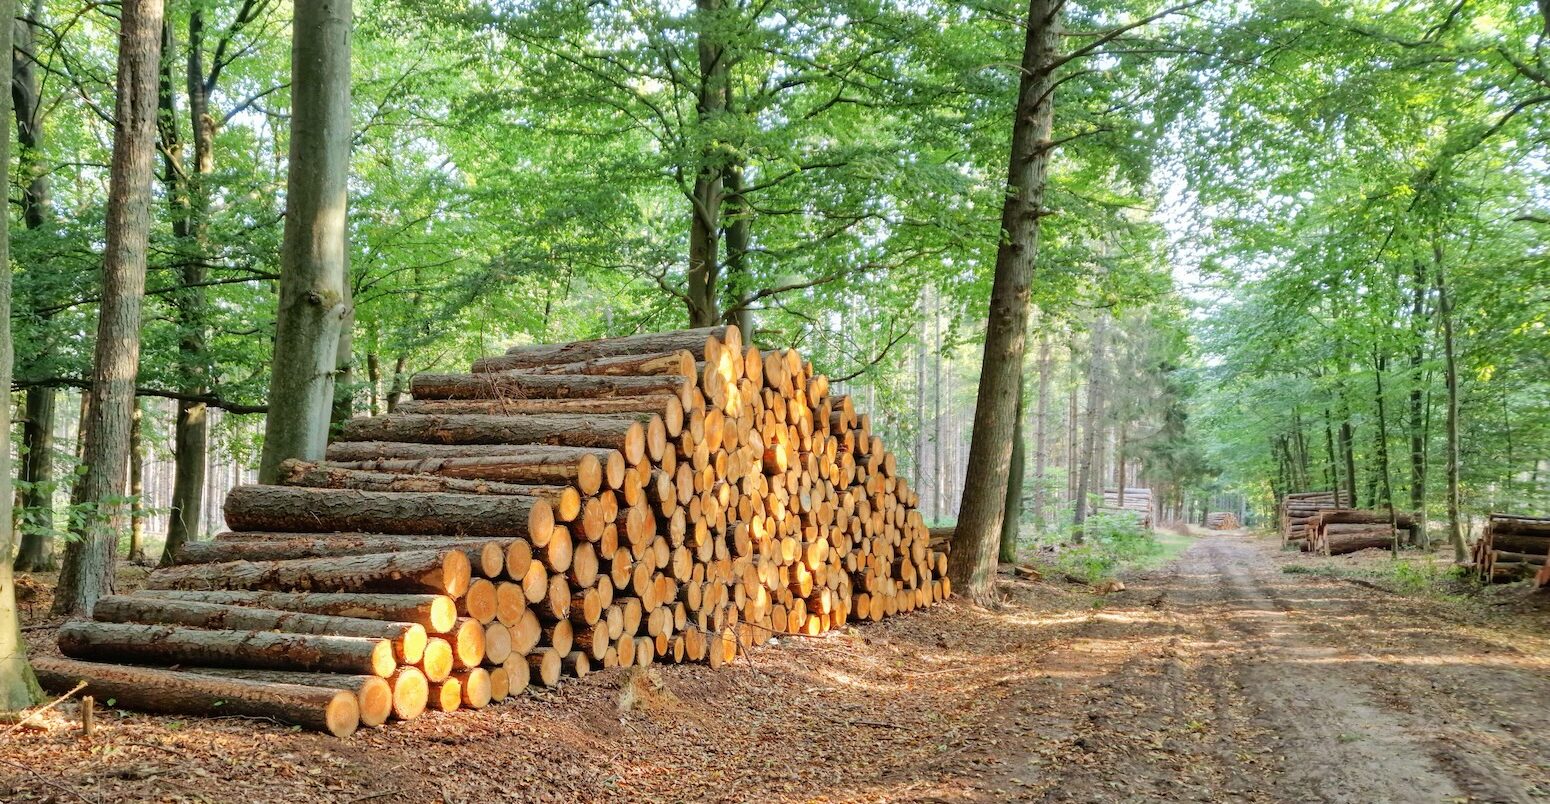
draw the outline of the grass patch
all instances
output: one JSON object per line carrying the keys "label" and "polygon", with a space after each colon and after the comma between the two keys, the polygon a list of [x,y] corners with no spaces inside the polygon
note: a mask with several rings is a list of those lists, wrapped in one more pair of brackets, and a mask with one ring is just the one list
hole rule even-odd
{"label": "grass patch", "polygon": [[1083,543],[1071,544],[1052,536],[1040,544],[1038,561],[1060,573],[1093,583],[1112,577],[1119,571],[1149,568],[1171,560],[1188,548],[1194,539],[1186,534],[1143,529],[1136,517],[1126,514],[1094,514],[1085,521]]}
{"label": "grass patch", "polygon": [[1429,554],[1417,555],[1402,555],[1397,559],[1388,556],[1380,561],[1360,564],[1348,564],[1335,559],[1326,559],[1320,563],[1296,563],[1284,565],[1281,569],[1283,574],[1295,574],[1336,579],[1359,580],[1369,582],[1401,595],[1459,602],[1466,598],[1462,593],[1477,585],[1470,570]]}

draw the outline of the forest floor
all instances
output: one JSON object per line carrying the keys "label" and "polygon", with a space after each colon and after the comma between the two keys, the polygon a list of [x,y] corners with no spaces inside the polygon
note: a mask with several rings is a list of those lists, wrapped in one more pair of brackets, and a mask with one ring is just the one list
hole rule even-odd
{"label": "forest floor", "polygon": [[[0,734],[0,800],[11,801],[538,801],[1276,801],[1405,802],[1550,800],[1550,614],[1542,596],[1519,591],[1489,599],[1397,595],[1375,583],[1284,569],[1307,564],[1263,537],[1232,533],[1200,535],[1180,557],[1163,566],[1123,577],[1128,589],[1102,597],[1065,582],[1005,581],[1005,604],[994,611],[958,602],[815,639],[791,639],[757,651],[728,671],[676,665],[634,675],[614,670],[479,712],[439,714],[337,740],[251,720],[126,716],[105,718],[90,744],[75,737],[71,703],[43,718],[43,729]],[[51,624],[40,619],[28,636],[47,651]],[[618,703],[626,686],[642,701],[626,711]]]}

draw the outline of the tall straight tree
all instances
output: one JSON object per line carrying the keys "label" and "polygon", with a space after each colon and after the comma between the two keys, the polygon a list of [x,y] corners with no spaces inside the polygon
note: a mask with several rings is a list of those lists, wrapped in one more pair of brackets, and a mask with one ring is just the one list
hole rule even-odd
{"label": "tall straight tree", "polygon": [[968,466],[950,557],[950,576],[955,587],[972,600],[987,601],[994,595],[994,574],[1004,513],[1024,355],[1032,285],[1050,153],[1060,0],[1030,0],[1002,218],[1002,236],[997,253]]}
{"label": "tall straight tree", "polygon": [[152,170],[156,140],[157,84],[163,21],[163,0],[124,0],[121,7],[114,140],[106,223],[102,284],[91,386],[86,393],[90,412],[84,426],[83,461],[86,468],[72,496],[82,511],[72,526],[53,609],[58,614],[88,613],[100,595],[112,593],[116,542],[123,523],[125,483],[140,353],[140,334],[149,237]]}
{"label": "tall straight tree", "polygon": [[[12,712],[31,706],[41,698],[41,692],[26,658],[26,646],[21,637],[11,556],[15,543],[12,513],[13,491],[10,449],[0,450],[0,712]],[[11,384],[14,352],[11,329],[11,298],[12,292],[9,241],[9,216],[0,214],[0,383],[8,388]],[[0,170],[8,175],[10,166],[10,137],[0,137]],[[0,52],[11,52],[13,25],[0,25]],[[11,405],[0,405],[0,432],[11,432]],[[15,0],[0,0],[0,20],[12,20],[15,14]],[[0,73],[8,84],[11,78],[11,60],[1,58]],[[0,105],[0,120],[7,119],[11,111],[6,105]],[[0,104],[10,104],[10,96],[0,93]]]}
{"label": "tall straight tree", "polygon": [[292,110],[287,193],[279,301],[269,403],[259,476],[260,482],[275,482],[281,461],[289,458],[318,459],[326,446],[341,328],[350,313],[347,287],[347,189],[351,140],[350,40],[352,16],[351,0],[317,0],[295,5],[292,52]]}

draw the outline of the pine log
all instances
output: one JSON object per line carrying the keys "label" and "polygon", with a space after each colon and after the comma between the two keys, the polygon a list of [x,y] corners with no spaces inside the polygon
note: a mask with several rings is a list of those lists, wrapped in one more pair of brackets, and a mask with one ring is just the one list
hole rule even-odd
{"label": "pine log", "polygon": [[1493,530],[1490,535],[1489,544],[1493,549],[1497,549],[1515,552],[1537,554],[1543,554],[1550,553],[1550,536],[1542,536],[1518,533],[1500,533]]}
{"label": "pine log", "polygon": [[[592,494],[606,482],[608,488],[619,488],[628,464],[617,449],[523,444],[453,445],[377,441],[350,442],[339,441],[328,446],[325,465],[374,471],[439,474],[453,477],[539,484],[575,484],[583,493]],[[596,461],[601,473],[595,480],[587,456]],[[595,481],[598,488],[587,491]]]}
{"label": "pine log", "polygon": [[247,562],[241,561],[168,567],[153,572],[145,581],[146,589],[235,590],[354,592],[428,592],[458,597],[467,590],[471,577],[471,565],[466,555],[459,550],[421,550],[407,552],[326,558]]}
{"label": "pine log", "polygon": [[545,686],[552,687],[557,685],[562,673],[563,664],[561,655],[552,648],[543,648],[530,653],[526,657],[527,663],[532,673],[532,678]]}
{"label": "pine log", "polygon": [[627,376],[673,376],[691,378],[696,376],[696,358],[688,349],[656,353],[608,356],[511,370],[515,373],[547,375],[553,374]]}
{"label": "pine log", "polygon": [[427,641],[426,629],[419,624],[314,614],[222,604],[124,595],[111,595],[99,599],[92,611],[92,618],[101,622],[177,625],[203,629],[269,631],[302,634],[343,636],[390,640],[398,661],[409,665],[420,661]]}
{"label": "pine log", "polygon": [[452,478],[431,474],[405,474],[338,468],[291,459],[281,463],[281,484],[309,488],[352,489],[371,491],[406,492],[439,492],[544,497],[558,509],[571,510],[570,514],[561,516],[562,521],[569,521],[579,509],[579,491],[570,485],[538,485]]}
{"label": "pine log", "polygon": [[182,668],[186,672],[225,678],[232,678],[261,682],[345,690],[356,695],[361,725],[371,727],[382,725],[394,714],[394,688],[387,679],[372,675],[353,675],[329,673],[209,667]]}
{"label": "pine log", "polygon": [[1550,538],[1550,519],[1545,518],[1527,517],[1493,514],[1489,521],[1489,525],[1495,534],[1509,534],[1535,536],[1543,538]]}
{"label": "pine log", "polygon": [[453,635],[449,633],[441,637],[433,637],[428,640],[426,651],[419,666],[429,683],[438,683],[444,681],[450,674],[454,668],[455,658],[451,643],[447,640]]}
{"label": "pine log", "polygon": [[433,634],[446,633],[454,627],[458,609],[453,599],[444,595],[422,594],[386,594],[308,593],[260,591],[209,591],[162,589],[141,589],[135,596],[255,607],[344,617],[417,623]]}
{"label": "pine log", "polygon": [[507,416],[472,414],[458,414],[441,416],[397,414],[352,420],[345,425],[340,436],[341,441],[403,442],[463,446],[502,445],[545,445],[618,450],[630,466],[640,463],[646,456],[648,428],[656,421],[661,429],[660,416],[650,413],[588,414],[526,414]]}
{"label": "pine log", "polygon": [[552,505],[541,497],[489,496],[447,493],[411,493],[299,488],[250,484],[233,489],[226,499],[224,509],[226,521],[233,530],[310,532],[323,531],[353,531],[415,535],[454,535],[496,538],[528,537],[551,530],[555,521]]}
{"label": "pine log", "polygon": [[460,691],[460,703],[467,708],[478,709],[483,708],[489,704],[492,696],[489,672],[482,668],[476,667],[453,673],[452,677],[459,683]]}
{"label": "pine log", "polygon": [[602,398],[670,394],[678,397],[681,403],[687,401],[694,386],[694,379],[674,376],[621,377],[588,375],[539,375],[508,372],[477,374],[419,374],[411,380],[411,391],[415,399],[473,399],[536,398],[557,399]]}
{"label": "pine log", "polygon": [[708,341],[712,338],[725,342],[730,339],[740,345],[741,335],[733,324],[703,328],[617,337],[552,345],[538,344],[512,347],[502,356],[480,358],[474,364],[474,370],[479,372],[526,368],[625,355],[656,354],[681,350],[688,350],[695,360],[704,360]]}
{"label": "pine log", "polygon": [[36,656],[30,661],[42,686],[58,694],[72,690],[83,679],[88,685],[84,691],[99,701],[114,701],[112,705],[147,712],[203,716],[240,716],[264,718],[326,732],[342,738],[351,735],[359,726],[360,714],[356,696],[344,690],[221,678],[189,672],[78,661],[50,656]]}
{"label": "pine log", "polygon": [[1338,555],[1356,552],[1360,550],[1373,548],[1386,549],[1391,548],[1393,539],[1388,530],[1370,531],[1350,533],[1332,534],[1325,537],[1325,552],[1330,555]]}
{"label": "pine log", "polygon": [[500,540],[481,538],[345,533],[297,533],[244,531],[219,533],[210,541],[186,542],[174,557],[174,564],[197,564],[236,561],[267,561],[308,558],[319,558],[432,549],[461,549],[485,576],[498,575],[503,566],[508,543]]}
{"label": "pine log", "polygon": [[398,666],[390,640],[357,637],[280,633],[246,630],[208,630],[167,625],[152,625],[71,620],[60,627],[57,640],[62,653],[73,658],[140,662],[154,664],[187,664],[333,672],[389,676]]}

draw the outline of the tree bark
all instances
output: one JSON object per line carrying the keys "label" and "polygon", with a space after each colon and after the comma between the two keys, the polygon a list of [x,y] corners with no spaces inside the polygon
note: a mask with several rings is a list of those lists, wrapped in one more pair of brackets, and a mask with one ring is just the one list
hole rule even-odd
{"label": "tree bark", "polygon": [[472,368],[475,373],[527,369],[549,365],[582,362],[601,358],[665,353],[688,350],[697,362],[704,360],[708,340],[712,338],[725,342],[733,332],[737,341],[742,342],[741,333],[726,324],[688,329],[555,344],[536,344],[511,347],[504,355],[481,358],[475,361]]}
{"label": "tree bark", "polygon": [[53,430],[58,392],[56,388],[39,386],[28,389],[25,394],[24,450],[21,480],[26,484],[21,495],[23,529],[20,548],[15,563],[16,571],[53,571],[57,566],[54,550],[54,519]]}
{"label": "tree bark", "polygon": [[40,657],[35,663],[41,678],[52,692],[68,692],[82,680],[89,682],[85,692],[101,701],[115,701],[114,705],[138,711],[190,715],[259,717],[348,737],[359,725],[359,708],[355,694],[344,690],[213,677],[190,672],[87,662],[51,657]]}
{"label": "tree bark", "polygon": [[[20,711],[36,703],[42,696],[36,677],[27,660],[27,647],[22,638],[11,557],[16,542],[12,507],[14,499],[11,466],[11,450],[0,448],[0,712]],[[9,389],[12,378],[14,354],[11,326],[12,276],[8,215],[0,215],[0,384]],[[15,26],[0,23],[0,47],[10,53]],[[0,165],[8,171],[10,163],[10,137],[0,137]],[[11,433],[11,404],[0,405],[0,432]],[[14,19],[16,10],[14,0],[0,0],[0,22]],[[0,121],[10,117],[10,110],[0,106]],[[13,62],[7,58],[0,69],[9,71]],[[0,95],[0,104],[9,102],[12,95]]]}
{"label": "tree bark", "polygon": [[437,594],[291,592],[252,590],[215,590],[143,589],[136,596],[258,607],[345,617],[418,623],[434,634],[448,633],[456,626],[457,606],[452,598]]}
{"label": "tree bark", "polygon": [[1096,458],[1104,395],[1105,359],[1107,315],[1100,313],[1092,331],[1088,371],[1086,407],[1082,422],[1083,441],[1080,451],[1075,506],[1073,517],[1073,538],[1079,543],[1083,537],[1083,525],[1087,516],[1088,496],[1092,489],[1093,480],[1098,477]]}
{"label": "tree bark", "polygon": [[723,0],[697,0],[695,18],[699,73],[696,121],[703,140],[697,159],[696,174],[690,197],[691,222],[685,299],[690,327],[711,326],[720,320],[718,292],[719,215],[723,201],[724,145],[710,134],[710,129],[725,110],[729,65],[728,54],[717,36],[722,26]]}
{"label": "tree bark", "polygon": [[[548,499],[557,510],[579,508],[579,494],[576,489],[567,485],[538,485],[443,477],[434,475],[382,472],[320,465],[292,459],[282,463],[282,484],[288,486],[327,489],[353,489],[369,491],[410,492],[434,492],[542,497]],[[561,515],[562,522],[569,518]]]}
{"label": "tree bark", "polygon": [[350,35],[352,12],[350,0],[317,0],[296,5],[293,27],[292,66],[292,113],[281,280],[269,401],[260,471],[260,482],[273,482],[284,458],[320,459],[325,450],[334,396],[333,388],[342,324],[350,314],[347,280],[347,218],[350,145]]}
{"label": "tree bark", "polygon": [[459,597],[469,586],[471,565],[465,553],[455,547],[393,553],[325,558],[187,565],[158,569],[147,578],[145,588],[154,589],[281,591],[299,589],[333,592],[352,592],[429,593]]}
{"label": "tree bark", "polygon": [[559,484],[574,483],[583,494],[595,494],[606,480],[609,488],[617,489],[622,485],[625,468],[623,457],[617,450],[523,445],[455,446],[408,444],[397,442],[340,442],[330,446],[324,466],[385,472],[432,474],[448,477],[518,483]]}
{"label": "tree bark", "polygon": [[152,664],[192,664],[365,674],[387,677],[397,665],[390,640],[384,639],[247,630],[209,630],[169,625],[72,620],[62,625],[58,633],[59,650],[68,657],[87,660],[124,661]]}
{"label": "tree bark", "polygon": [[1047,486],[1046,477],[1048,466],[1048,428],[1051,363],[1051,348],[1047,332],[1041,331],[1040,336],[1038,374],[1038,391],[1035,424],[1035,484],[1033,504],[1033,516],[1036,528],[1042,530],[1046,523]]}
{"label": "tree bark", "polygon": [[[542,445],[614,449],[620,451],[631,465],[638,464],[645,456],[647,435],[643,420],[650,426],[653,414],[546,415],[542,414],[502,416],[467,414],[441,416],[395,414],[387,416],[357,419],[347,423],[341,434],[341,443],[364,441],[457,445]],[[330,450],[332,456],[344,451]]]}
{"label": "tree bark", "polygon": [[410,384],[415,399],[471,400],[535,399],[582,399],[672,394],[685,401],[694,379],[676,376],[543,375],[508,373],[483,373],[485,374],[416,375]]}
{"label": "tree bark", "polygon": [[1396,515],[1394,506],[1390,464],[1388,449],[1386,400],[1384,391],[1383,376],[1387,366],[1387,359],[1381,355],[1375,355],[1374,370],[1376,411],[1378,415],[1376,444],[1377,448],[1382,499],[1378,502],[1387,513],[1393,539],[1392,552],[1397,559],[1399,547],[1398,528],[1394,527]]}
{"label": "tree bark", "polygon": [[408,535],[458,534],[463,536],[500,538],[529,537],[538,545],[546,544],[555,522],[551,504],[541,497],[489,496],[446,493],[384,492],[246,485],[231,490],[225,505],[226,522],[234,530],[275,531],[307,533],[323,531],[393,533]]}
{"label": "tree bark", "polygon": [[[400,712],[423,712],[426,685],[423,676],[417,668],[409,667],[400,668],[391,679],[370,675],[325,673],[298,671],[205,667],[192,667],[182,671],[201,675],[277,684],[286,684],[346,691],[354,694],[359,708],[361,725],[371,727],[382,725],[391,715],[408,720]],[[412,697],[401,701],[400,690],[401,685],[405,690],[418,689],[420,698],[417,709]],[[409,670],[409,678],[419,674],[419,685],[398,683],[399,674]]]}
{"label": "tree bark", "polygon": [[1008,474],[1008,482],[998,556],[999,563],[1014,563],[1017,559],[1018,540],[1020,533],[1020,519],[1025,462],[1025,451],[1023,419],[1023,399],[1018,396],[1013,434],[1013,445]]}
{"label": "tree bark", "polygon": [[1002,221],[1002,236],[997,255],[968,468],[950,559],[950,577],[955,587],[971,599],[983,601],[993,597],[996,548],[1004,514],[1017,397],[1019,393],[1030,301],[1051,146],[1049,142],[1053,119],[1054,65],[1060,26],[1059,6],[1051,0],[1030,0]]}
{"label": "tree bark", "polygon": [[150,222],[149,213],[156,127],[157,87],[163,12],[161,0],[125,0],[121,6],[115,132],[106,225],[106,238],[92,384],[88,392],[90,412],[84,437],[83,461],[88,467],[73,496],[83,507],[67,548],[54,603],[55,614],[88,612],[98,597],[113,590],[115,549],[123,514],[122,500],[129,449],[128,439],[139,363],[141,318]]}
{"label": "tree bark", "polygon": [[1427,471],[1425,374],[1424,370],[1425,348],[1425,332],[1424,328],[1426,283],[1425,268],[1419,259],[1415,264],[1413,295],[1411,310],[1411,334],[1413,341],[1410,355],[1409,430],[1411,469],[1410,476],[1410,509],[1420,519],[1417,529],[1419,548],[1429,552],[1430,542],[1426,509]]}
{"label": "tree bark", "polygon": [[144,481],[145,448],[143,434],[144,412],[140,400],[136,397],[132,414],[130,433],[129,476],[128,494],[131,499],[129,559],[131,563],[142,565],[147,563],[144,544],[146,525],[146,513]]}
{"label": "tree bark", "polygon": [[1434,284],[1438,297],[1438,316],[1442,331],[1446,396],[1446,493],[1449,522],[1449,540],[1453,548],[1455,563],[1464,563],[1467,559],[1461,510],[1460,469],[1459,381],[1454,334],[1453,307],[1444,270],[1440,245],[1434,244]]}

